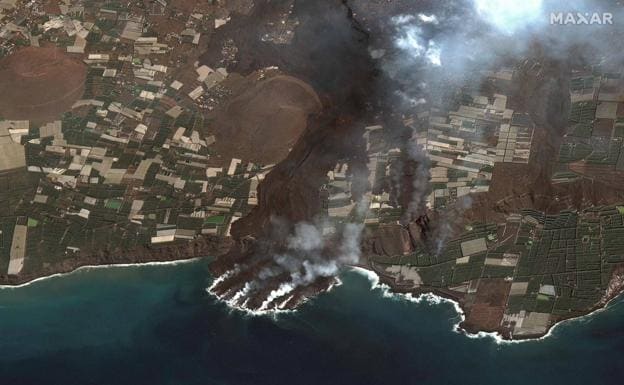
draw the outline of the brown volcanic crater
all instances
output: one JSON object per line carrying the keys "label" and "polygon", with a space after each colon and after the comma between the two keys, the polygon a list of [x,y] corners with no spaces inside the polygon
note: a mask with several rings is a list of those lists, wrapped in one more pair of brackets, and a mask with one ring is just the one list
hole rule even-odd
{"label": "brown volcanic crater", "polygon": [[60,49],[53,47],[26,47],[0,60],[0,116],[6,119],[24,119],[36,121],[45,121],[55,119],[62,113],[70,109],[74,102],[83,95],[86,75],[86,66],[80,61],[69,56]]}
{"label": "brown volcanic crater", "polygon": [[307,126],[308,115],[319,112],[322,107],[321,101],[312,87],[306,83],[294,77],[283,75],[279,75],[257,82],[236,96],[218,113],[214,122],[217,140],[216,146],[219,153],[263,164],[275,163],[284,159],[295,144]]}

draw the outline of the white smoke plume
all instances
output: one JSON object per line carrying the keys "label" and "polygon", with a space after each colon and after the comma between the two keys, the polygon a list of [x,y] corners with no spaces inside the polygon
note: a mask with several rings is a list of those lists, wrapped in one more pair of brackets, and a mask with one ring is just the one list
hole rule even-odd
{"label": "white smoke plume", "polygon": [[473,0],[477,13],[482,19],[491,24],[499,30],[507,34],[512,34],[518,31],[544,22],[546,20],[542,17],[544,9],[544,0],[525,0],[521,1],[513,0]]}
{"label": "white smoke plume", "polygon": [[320,277],[329,277],[338,275],[341,266],[358,263],[360,255],[360,238],[363,226],[359,224],[347,223],[343,229],[337,255],[329,257],[324,254],[325,241],[322,235],[322,226],[306,223],[300,223],[295,226],[295,232],[288,240],[288,248],[285,254],[277,255],[274,259],[279,266],[290,273],[291,281],[295,286],[300,286],[310,284]]}
{"label": "white smoke plume", "polygon": [[[432,102],[443,99],[445,90],[460,87],[477,74],[500,66],[502,60],[525,57],[535,42],[543,46],[543,52],[552,58],[566,60],[571,53],[585,55],[587,60],[610,64],[622,62],[624,41],[620,37],[624,32],[624,9],[620,1],[608,0],[451,0],[438,3],[424,15],[415,4],[413,13],[396,15],[387,22],[395,31],[394,41],[398,52],[383,56],[382,65],[388,75],[401,84],[407,100],[418,100],[422,97]],[[611,13],[613,24],[563,25],[551,22],[551,15],[557,13],[589,15]],[[573,49],[581,46],[581,50]]]}
{"label": "white smoke plume", "polygon": [[[271,280],[278,279],[282,280],[276,288],[268,293],[257,311],[262,312],[282,309],[288,302],[290,297],[276,304],[276,300],[284,297],[298,289],[312,284],[320,278],[337,277],[344,266],[357,264],[360,259],[360,244],[363,225],[354,223],[347,223],[342,226],[337,237],[331,240],[336,243],[335,247],[328,250],[328,243],[330,239],[323,235],[323,229],[330,224],[324,221],[315,223],[301,222],[296,224],[291,235],[287,237],[285,247],[281,252],[271,255],[272,264],[262,269],[238,291],[225,293],[225,300],[231,307],[246,308],[249,298],[263,291]],[[238,265],[234,270],[228,272],[218,279],[219,283],[246,270]],[[274,219],[276,228],[285,224],[280,221]],[[217,284],[213,284],[209,290],[211,291]]]}
{"label": "white smoke plume", "polygon": [[453,223],[457,221],[458,218],[461,218],[465,211],[472,206],[473,200],[468,194],[458,199],[452,207],[441,214],[437,219],[432,234],[432,239],[434,240],[433,249],[433,254],[439,256],[444,251],[444,247],[453,235],[454,234]]}
{"label": "white smoke plume", "polygon": [[415,170],[412,182],[412,194],[410,202],[407,208],[405,222],[409,223],[422,215],[426,214],[427,207],[426,206],[427,198],[431,191],[431,187],[429,182],[431,177],[430,168],[430,160],[425,150],[422,145],[417,144],[414,137],[407,145],[407,152],[409,159],[415,163]]}

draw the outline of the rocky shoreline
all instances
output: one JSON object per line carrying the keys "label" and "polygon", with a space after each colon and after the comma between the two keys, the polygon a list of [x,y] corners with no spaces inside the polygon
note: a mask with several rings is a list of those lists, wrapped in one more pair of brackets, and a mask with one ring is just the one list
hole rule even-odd
{"label": "rocky shoreline", "polygon": [[[91,266],[95,267],[108,265],[141,264],[160,262],[182,261],[205,257],[211,255],[221,255],[231,247],[232,243],[230,239],[222,239],[215,237],[202,237],[192,242],[156,248],[140,248],[131,252],[114,254],[104,251],[95,255],[76,257],[64,260],[60,263],[47,265],[44,270],[36,272],[27,272],[18,276],[0,275],[0,286],[19,286],[40,279],[59,274],[70,273],[81,268]],[[429,294],[436,296],[454,303],[463,320],[457,324],[458,330],[471,337],[479,336],[484,333],[508,342],[515,342],[541,339],[549,335],[554,328],[564,322],[582,318],[603,310],[615,299],[624,292],[624,267],[615,271],[609,289],[602,300],[593,307],[581,313],[555,318],[543,333],[535,334],[513,335],[511,330],[503,327],[496,329],[481,328],[476,325],[469,325],[465,323],[466,315],[470,310],[466,305],[465,296],[459,293],[449,289],[422,286],[416,288],[412,285],[406,285],[399,284],[392,278],[380,273],[367,264],[361,264],[353,267],[365,270],[378,278],[378,285],[385,285],[392,294],[401,295],[410,295],[414,298]],[[286,303],[282,309],[274,311],[294,310],[308,299],[331,289],[334,285],[327,281],[309,288],[303,293],[299,293]],[[223,293],[211,291],[214,296],[221,297]],[[270,313],[274,309],[257,313],[259,314]],[[226,304],[230,305],[227,300],[223,300]]]}
{"label": "rocky shoreline", "polygon": [[231,246],[232,240],[209,236],[205,236],[189,242],[158,247],[142,247],[124,252],[104,250],[97,253],[85,255],[76,255],[52,264],[45,264],[41,270],[26,270],[18,275],[0,275],[0,285],[11,286],[21,285],[37,279],[57,274],[69,273],[81,267],[90,266],[125,264],[137,264],[155,262],[163,262],[181,260],[187,260],[197,258],[224,254]]}
{"label": "rocky shoreline", "polygon": [[464,296],[460,293],[447,289],[423,286],[416,288],[411,285],[405,285],[397,284],[395,280],[377,271],[369,266],[361,265],[357,267],[368,271],[376,275],[381,285],[385,285],[392,294],[407,295],[417,298],[422,295],[431,294],[454,303],[461,315],[462,321],[457,324],[458,329],[469,336],[478,336],[483,333],[491,335],[504,341],[511,342],[527,341],[541,339],[549,335],[555,327],[565,322],[574,320],[589,316],[607,308],[611,302],[624,293],[624,268],[620,268],[614,271],[610,286],[601,301],[594,306],[582,312],[554,318],[543,333],[517,335],[513,335],[511,329],[502,327],[495,329],[480,327],[477,325],[466,325],[466,316],[470,310],[467,306]]}

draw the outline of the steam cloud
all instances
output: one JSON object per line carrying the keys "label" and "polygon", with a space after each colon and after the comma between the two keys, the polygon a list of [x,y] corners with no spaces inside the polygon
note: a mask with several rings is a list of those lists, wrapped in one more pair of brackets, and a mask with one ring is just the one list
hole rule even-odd
{"label": "steam cloud", "polygon": [[[230,297],[227,301],[231,306],[247,309],[247,300],[256,295],[261,295],[265,298],[257,311],[278,310],[283,308],[290,298],[288,295],[297,289],[305,287],[312,284],[320,278],[334,277],[338,275],[343,266],[358,264],[360,257],[360,244],[363,225],[354,223],[347,223],[342,227],[335,250],[327,250],[328,236],[323,236],[323,230],[328,224],[324,222],[314,223],[302,222],[295,225],[293,234],[287,237],[285,248],[282,252],[270,253],[269,257],[273,263],[261,269],[250,281],[246,282],[243,288],[233,293],[229,293],[224,297]],[[238,266],[226,274],[226,278],[235,276],[247,270],[248,266]],[[278,287],[266,293],[262,293],[274,280],[280,282]],[[275,227],[285,226],[279,220],[275,219]],[[210,291],[223,281],[213,284]],[[277,299],[284,299],[277,304]]]}

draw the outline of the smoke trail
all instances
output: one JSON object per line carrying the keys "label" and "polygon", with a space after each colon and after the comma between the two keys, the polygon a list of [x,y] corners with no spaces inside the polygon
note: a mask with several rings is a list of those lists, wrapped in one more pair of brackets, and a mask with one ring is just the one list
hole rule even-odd
{"label": "smoke trail", "polygon": [[[315,223],[301,222],[294,225],[292,234],[286,238],[285,247],[281,252],[269,252],[263,257],[269,260],[270,264],[254,274],[252,265],[240,266],[228,272],[214,283],[209,290],[222,298],[231,306],[261,312],[282,309],[288,302],[296,290],[304,288],[315,283],[318,279],[336,277],[344,266],[358,264],[360,257],[360,244],[363,225],[352,223],[345,223],[337,236],[327,237],[323,235],[323,229],[330,224],[324,221]],[[218,286],[232,279],[238,280],[246,274],[250,276],[243,287],[234,291],[219,292]],[[275,218],[273,222],[278,234],[283,232],[285,223]],[[261,296],[261,304],[256,308],[248,308],[253,301],[249,299]],[[272,284],[276,289],[267,290]],[[329,247],[332,243],[336,246]]]}
{"label": "smoke trail", "polygon": [[431,237],[434,241],[433,248],[433,254],[439,256],[443,251],[446,244],[455,233],[455,230],[452,225],[457,222],[458,218],[461,218],[466,210],[472,206],[473,200],[468,194],[458,199],[455,203],[455,205],[440,214],[436,221],[432,231]]}
{"label": "smoke trail", "polygon": [[427,207],[426,206],[427,198],[431,191],[431,187],[429,182],[431,178],[430,167],[430,161],[425,149],[417,143],[414,136],[408,143],[407,148],[408,159],[415,163],[415,170],[412,179],[412,190],[411,199],[407,208],[404,222],[408,223],[414,220],[420,216],[426,214]]}

